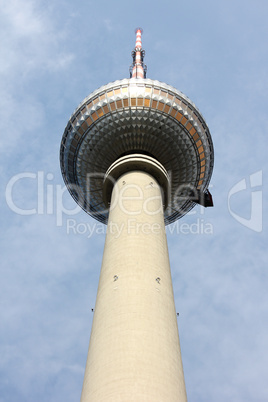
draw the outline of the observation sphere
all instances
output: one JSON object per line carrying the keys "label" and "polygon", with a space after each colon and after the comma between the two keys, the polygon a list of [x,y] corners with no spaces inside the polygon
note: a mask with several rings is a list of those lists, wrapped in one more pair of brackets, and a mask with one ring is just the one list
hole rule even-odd
{"label": "observation sphere", "polygon": [[173,222],[188,212],[196,204],[190,192],[196,190],[202,193],[207,190],[213,169],[214,156],[211,135],[204,119],[194,104],[189,98],[173,87],[159,81],[148,79],[138,79],[131,78],[116,81],[103,86],[86,97],[71,116],[63,134],[60,151],[60,159],[62,174],[66,185],[73,198],[87,213],[103,223],[107,223],[109,210],[106,205],[103,195],[103,184],[106,172],[113,163],[121,157],[132,154],[144,154],[154,158],[161,163],[168,173],[170,183],[168,199],[164,214],[165,224]]}

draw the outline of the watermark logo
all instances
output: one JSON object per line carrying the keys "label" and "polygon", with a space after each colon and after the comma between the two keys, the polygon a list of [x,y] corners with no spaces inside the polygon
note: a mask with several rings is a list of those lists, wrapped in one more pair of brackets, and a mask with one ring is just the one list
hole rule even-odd
{"label": "watermark logo", "polygon": [[[40,171],[36,173],[32,172],[19,173],[11,178],[7,184],[5,196],[8,207],[15,213],[19,215],[55,215],[57,227],[66,223],[65,217],[72,217],[82,212],[80,206],[74,203],[68,193],[67,187],[53,183],[54,175]],[[260,170],[237,182],[230,190],[227,196],[228,209],[231,216],[240,224],[251,230],[258,232],[262,232],[262,215],[263,211],[262,198],[262,171]],[[138,185],[126,184],[119,190],[114,187],[114,200],[109,207],[110,212],[118,205],[122,212],[133,218],[138,217],[141,212],[152,218],[159,213],[162,207],[161,197],[158,192],[145,197],[143,191]],[[213,225],[197,217],[195,222],[190,224],[181,221],[175,225],[168,226],[170,231],[183,234],[213,234]],[[86,235],[91,237],[93,233],[103,233],[102,224],[86,226],[82,223],[78,223],[73,219],[67,219],[67,232]],[[191,198],[194,202],[197,197],[196,189],[182,185],[173,193],[174,203],[173,207],[178,211],[181,200]],[[250,216],[246,217],[244,212],[239,212],[234,208],[235,200],[237,195],[244,198],[240,205],[250,206]],[[68,186],[79,204],[83,205],[80,188],[75,185]],[[135,221],[134,226],[136,231],[149,232],[155,228],[148,227],[147,223],[141,225]],[[88,189],[90,189],[90,180],[96,178],[103,179],[103,173],[95,173],[88,177]],[[31,197],[28,201],[23,199],[26,185],[31,191]],[[193,208],[187,215],[197,215],[197,208]],[[120,235],[122,228],[118,227],[110,228]],[[205,208],[200,206],[199,215],[204,215]],[[151,183],[146,188],[154,188],[155,184]],[[133,222],[130,218],[129,225],[133,227]],[[86,191],[89,198],[91,191]]]}
{"label": "watermark logo", "polygon": [[[228,197],[228,209],[232,217],[241,224],[246,227],[256,232],[262,232],[262,189],[260,188],[262,185],[262,171],[260,170],[250,175],[249,180],[249,185],[247,185],[247,181],[245,178],[236,183],[229,192]],[[250,190],[251,197],[250,202],[250,216],[248,219],[236,213],[232,210],[231,203],[231,199],[234,195],[246,190]]]}
{"label": "watermark logo", "polygon": [[[94,235],[110,233],[116,240],[123,235],[156,235],[161,233],[163,229],[163,226],[156,222],[151,223],[147,222],[141,222],[135,218],[130,218],[122,223],[109,222],[107,226],[98,222],[90,222],[92,223],[79,222],[75,219],[69,217],[66,221],[66,228],[67,234],[82,235],[90,238]],[[213,235],[213,225],[203,219],[197,218],[196,222],[189,223],[177,221],[172,225],[166,226],[164,230],[169,234],[186,235]]]}

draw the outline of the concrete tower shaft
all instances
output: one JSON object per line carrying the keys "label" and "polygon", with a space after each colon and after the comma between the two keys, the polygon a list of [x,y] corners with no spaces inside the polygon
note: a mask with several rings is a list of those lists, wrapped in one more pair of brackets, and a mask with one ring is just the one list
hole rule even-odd
{"label": "concrete tower shaft", "polygon": [[[117,180],[112,191],[111,204],[101,271],[83,387],[81,402],[123,401],[130,402],[186,402],[186,396],[177,323],[164,222],[162,199],[163,193],[155,177],[159,177],[161,181],[168,180],[167,172],[159,163],[152,158],[142,155],[135,155],[122,158],[109,170],[109,175]],[[121,174],[117,172],[117,165],[126,173]]]}

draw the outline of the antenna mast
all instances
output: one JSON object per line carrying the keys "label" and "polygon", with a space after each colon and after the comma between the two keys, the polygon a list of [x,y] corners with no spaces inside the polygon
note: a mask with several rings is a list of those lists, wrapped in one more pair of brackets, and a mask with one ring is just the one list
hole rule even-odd
{"label": "antenna mast", "polygon": [[141,36],[143,32],[142,28],[138,28],[135,30],[136,36],[136,42],[135,47],[131,54],[133,58],[133,62],[131,66],[130,67],[130,78],[138,78],[136,79],[142,78],[146,78],[147,67],[144,63],[145,50],[142,49],[142,45]]}

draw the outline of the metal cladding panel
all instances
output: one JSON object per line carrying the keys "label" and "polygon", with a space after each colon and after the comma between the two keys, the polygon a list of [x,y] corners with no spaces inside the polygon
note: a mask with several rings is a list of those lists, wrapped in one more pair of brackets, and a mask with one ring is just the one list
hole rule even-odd
{"label": "metal cladding panel", "polygon": [[76,202],[88,213],[101,222],[107,223],[108,211],[105,206],[102,192],[104,175],[111,164],[120,157],[129,153],[145,153],[152,156],[160,162],[169,173],[171,183],[169,204],[165,209],[165,223],[169,224],[187,213],[195,204],[190,195],[195,189],[205,191],[208,187],[212,172],[214,159],[212,142],[209,130],[204,119],[194,104],[183,93],[168,85],[151,79],[124,79],[106,85],[93,92],[81,103],[70,118],[63,135],[60,155],[62,174],[69,190]]}

